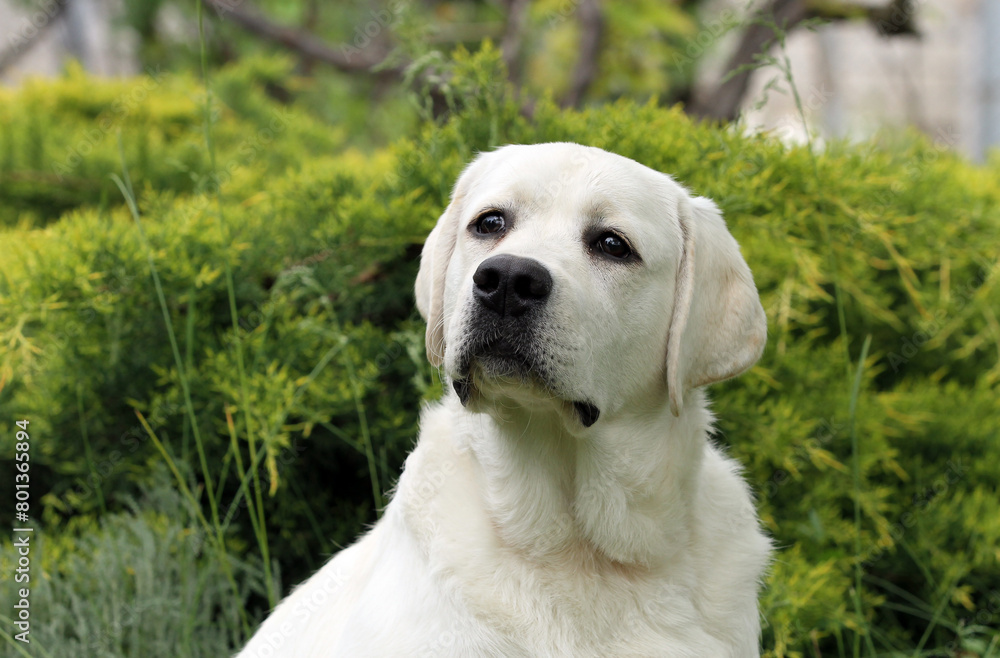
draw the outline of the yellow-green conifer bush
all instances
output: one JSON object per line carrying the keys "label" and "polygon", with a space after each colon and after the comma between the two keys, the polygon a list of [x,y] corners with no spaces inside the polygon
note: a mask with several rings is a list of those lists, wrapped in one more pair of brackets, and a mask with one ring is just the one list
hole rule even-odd
{"label": "yellow-green conifer bush", "polygon": [[[165,460],[135,414],[147,420],[208,517],[208,487],[182,393],[187,380],[223,529],[224,553],[240,564],[260,565],[261,549],[238,479],[255,439],[269,552],[285,591],[374,518],[414,437],[419,401],[441,394],[440,382],[423,357],[423,325],[413,310],[412,288],[421,242],[443,209],[456,176],[477,151],[506,143],[570,140],[606,148],[673,175],[694,192],[716,199],[751,266],[769,319],[769,341],[762,362],[740,379],[713,387],[719,440],[743,465],[758,495],[760,515],[779,549],[762,600],[765,651],[772,656],[853,655],[854,644],[886,654],[996,655],[1000,613],[1000,395],[997,261],[1000,242],[1000,161],[976,167],[918,136],[810,150],[732,128],[692,123],[680,110],[623,102],[573,113],[539,102],[529,120],[501,87],[496,52],[456,56],[448,83],[457,111],[383,150],[366,154],[343,146],[352,126],[329,126],[266,96],[265,83],[290,74],[281,63],[260,60],[220,72],[214,80],[215,173],[202,138],[204,92],[189,78],[160,75],[147,103],[119,123],[149,250],[108,174],[121,171],[116,136],[109,133],[78,170],[94,187],[59,186],[54,166],[125,90],[152,85],[151,78],[112,84],[79,75],[4,93],[0,170],[3,223],[0,278],[0,419],[30,417],[35,437],[32,477],[40,526],[67,550],[105,517],[134,514],[125,502],[152,491]],[[146,257],[156,264],[183,366],[177,369]],[[255,619],[268,607],[262,588],[249,585],[231,598]],[[284,115],[288,123],[253,158],[246,139]],[[226,262],[232,271],[239,329],[229,318]],[[12,469],[10,431],[0,439],[0,469]],[[46,597],[81,588],[54,575]],[[93,584],[95,590],[128,585],[126,573]],[[198,568],[221,569],[218,547]],[[237,345],[244,356],[247,402],[240,382]],[[859,371],[863,344],[870,335],[870,349]]]}
{"label": "yellow-green conifer bush", "polygon": [[[322,125],[306,113],[268,98],[263,90],[267,83],[286,79],[289,68],[286,62],[252,59],[224,72],[216,79],[214,91],[222,102],[210,110],[218,158],[215,171],[211,171],[204,138],[205,93],[191,77],[149,69],[146,75],[130,80],[93,80],[77,65],[71,65],[63,77],[55,81],[33,80],[18,88],[0,89],[0,194],[5,202],[0,207],[0,226],[18,222],[31,226],[43,224],[81,205],[105,207],[121,205],[120,194],[108,175],[121,169],[117,135],[122,134],[126,157],[144,184],[165,192],[186,193],[225,183],[244,169],[279,171],[305,157],[330,153],[344,142],[343,132],[335,126]],[[248,87],[247,80],[253,78],[258,86]]]}

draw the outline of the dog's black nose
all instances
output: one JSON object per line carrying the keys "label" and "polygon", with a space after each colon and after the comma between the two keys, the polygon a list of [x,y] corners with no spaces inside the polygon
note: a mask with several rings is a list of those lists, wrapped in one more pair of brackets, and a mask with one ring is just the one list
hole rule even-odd
{"label": "dog's black nose", "polygon": [[480,304],[502,316],[517,317],[532,309],[543,306],[552,289],[553,281],[547,269],[536,260],[509,255],[499,255],[488,258],[480,264],[473,276],[475,286],[474,293]]}

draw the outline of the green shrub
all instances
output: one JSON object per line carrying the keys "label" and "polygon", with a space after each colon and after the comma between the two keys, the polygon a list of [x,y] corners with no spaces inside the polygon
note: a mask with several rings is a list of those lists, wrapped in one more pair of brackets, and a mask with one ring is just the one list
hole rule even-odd
{"label": "green shrub", "polygon": [[[106,515],[97,523],[90,519],[72,522],[65,527],[41,529],[32,536],[32,562],[29,600],[31,613],[30,644],[20,646],[36,656],[73,657],[142,656],[146,658],[186,656],[216,657],[229,655],[243,643],[239,611],[249,595],[263,590],[259,560],[229,559],[229,566],[238,589],[234,591],[217,554],[211,549],[193,515],[167,478],[166,468],[159,468],[151,486],[139,499],[125,503],[127,511]],[[9,616],[18,588],[11,581],[18,555],[7,536],[0,545],[0,562],[5,566],[0,577],[0,606],[4,611],[0,629],[10,634]]]}
{"label": "green shrub", "polygon": [[86,205],[113,206],[123,202],[108,174],[121,169],[117,137],[122,134],[125,153],[136,178],[156,190],[179,193],[203,190],[225,182],[247,169],[277,174],[309,157],[331,152],[343,144],[342,130],[320,123],[295,107],[284,105],[266,96],[267,83],[290,76],[289,62],[252,59],[224,71],[216,80],[215,91],[219,101],[213,105],[213,135],[217,150],[216,168],[213,172],[204,145],[204,92],[191,78],[151,70],[144,76],[129,80],[96,82],[73,64],[58,81],[32,80],[21,88],[0,90],[0,199],[0,225],[37,226],[53,220],[69,210]]}
{"label": "green shrub", "polygon": [[[420,244],[440,214],[458,172],[478,151],[509,142],[576,141],[606,148],[672,174],[694,192],[716,199],[753,270],[769,319],[769,342],[762,362],[740,379],[714,387],[719,439],[744,465],[758,493],[761,516],[780,549],[762,600],[766,648],[772,656],[846,655],[861,633],[884,652],[924,650],[982,655],[1000,623],[1000,503],[995,492],[1000,465],[1000,331],[996,263],[1000,232],[1000,161],[979,168],[913,134],[887,144],[829,145],[820,154],[727,127],[693,123],[679,110],[624,102],[574,113],[540,102],[529,121],[496,81],[504,78],[495,52],[457,53],[450,85],[459,108],[450,119],[371,155],[320,143],[323,126],[297,116],[263,156],[217,180],[207,171],[194,101],[185,112],[196,177],[176,183],[177,142],[153,141],[144,157],[137,132],[121,131],[152,256],[163,286],[222,515],[232,517],[234,549],[253,556],[258,550],[237,484],[233,432],[244,466],[250,461],[246,424],[259,447],[270,550],[289,587],[372,520],[414,436],[419,401],[440,394],[440,383],[423,358],[423,325],[413,312],[412,287]],[[44,494],[45,522],[123,508],[162,459],[135,418],[136,409],[148,418],[174,459],[197,465],[193,428],[184,412],[182,387],[136,227],[116,196],[78,196],[57,221],[38,229],[36,219],[59,214],[39,201],[10,207],[0,273],[0,419],[29,417],[36,437],[32,491]],[[218,96],[226,102],[214,127],[220,155],[239,151],[238,136],[279,109],[252,81],[270,66],[262,62],[217,75]],[[66,80],[10,94],[2,108],[21,136],[30,120],[65,125],[63,131],[40,132],[18,164],[72,144],[87,124],[63,103],[40,112],[38,100],[66,93]],[[851,382],[865,337],[872,336],[854,417],[850,416]],[[165,99],[199,97],[191,80],[164,76]],[[110,144],[90,170],[95,181],[120,168]],[[224,272],[227,261],[233,272],[239,331],[231,325]],[[118,83],[87,82],[93,97],[113,102]],[[236,345],[246,360],[248,401],[243,405]],[[864,572],[860,615],[852,599],[856,566]],[[0,469],[11,468],[9,431],[0,440]],[[194,466],[193,484],[207,510],[205,474]],[[207,181],[221,180],[221,223]],[[143,128],[152,135],[170,124],[159,117]],[[855,499],[861,506],[860,536],[854,524]],[[851,424],[860,440],[853,454]]]}

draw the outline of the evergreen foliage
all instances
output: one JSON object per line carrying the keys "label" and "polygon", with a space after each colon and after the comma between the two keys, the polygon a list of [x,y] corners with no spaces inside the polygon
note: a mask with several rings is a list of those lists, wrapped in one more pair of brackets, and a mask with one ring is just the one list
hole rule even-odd
{"label": "evergreen foliage", "polygon": [[[577,112],[540,102],[529,120],[505,89],[497,52],[488,47],[475,54],[456,53],[446,90],[453,112],[370,155],[345,146],[346,126],[330,126],[267,95],[267,83],[290,75],[286,62],[256,59],[222,71],[214,81],[215,171],[203,143],[203,89],[184,76],[156,75],[125,82],[96,81],[73,69],[62,79],[0,93],[0,472],[13,473],[13,421],[31,419],[33,503],[48,538],[43,597],[80,622],[52,621],[67,650],[91,642],[124,595],[109,599],[112,581],[129,593],[145,587],[124,555],[162,563],[152,577],[172,582],[174,600],[217,596],[175,622],[177,638],[204,632],[209,619],[230,630],[228,639],[208,633],[205,646],[239,645],[240,626],[225,608],[244,605],[258,618],[266,608],[258,551],[235,461],[251,463],[245,427],[251,427],[259,450],[268,543],[285,592],[373,521],[415,436],[419,402],[441,395],[440,381],[423,356],[423,325],[413,308],[412,289],[421,243],[445,206],[455,178],[477,152],[507,143],[574,141],[609,149],[666,173],[719,204],[755,275],[770,326],[763,360],[742,378],[713,387],[719,440],[746,468],[764,524],[780,547],[763,595],[764,647],[769,656],[847,655],[856,636],[867,635],[884,655],[996,655],[1000,620],[1000,335],[997,260],[1000,241],[1000,161],[977,167],[914,134],[881,143],[830,144],[821,152],[743,133],[738,127],[694,123],[679,110],[623,101]],[[218,553],[186,554],[179,536],[197,525],[182,502],[152,511],[131,501],[164,495],[161,455],[135,414],[145,417],[205,509],[207,495],[182,394],[181,377],[187,377],[223,520],[225,553],[245,583],[237,594],[220,586]],[[115,136],[120,133],[151,254],[108,174],[122,170]],[[150,276],[148,254],[159,274],[185,366],[178,372]],[[872,337],[858,396],[852,400],[852,381],[865,337]],[[85,573],[103,554],[115,576],[87,585]],[[224,263],[232,267],[239,331],[230,323]],[[246,362],[249,404],[243,406],[234,347],[239,342]],[[174,618],[144,614],[135,619],[153,638]],[[853,602],[857,567],[863,574],[860,615]],[[13,499],[11,479],[4,477],[0,497]],[[118,643],[106,655],[125,655],[130,645]],[[92,595],[106,603],[81,606]]]}

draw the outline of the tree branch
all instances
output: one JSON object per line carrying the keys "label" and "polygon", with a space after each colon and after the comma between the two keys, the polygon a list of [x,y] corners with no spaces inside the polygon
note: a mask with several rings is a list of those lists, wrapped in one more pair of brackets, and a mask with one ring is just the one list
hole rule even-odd
{"label": "tree branch", "polygon": [[[229,18],[234,23],[251,33],[285,47],[313,61],[329,65],[345,73],[373,75],[383,79],[408,80],[408,68],[411,63],[404,61],[391,66],[384,65],[389,54],[387,45],[389,30],[388,22],[378,22],[381,31],[371,35],[359,28],[355,30],[357,37],[353,45],[342,44],[332,45],[303,30],[279,25],[272,22],[253,6],[251,0],[204,0],[206,5],[216,11],[221,19]],[[434,75],[423,72],[415,75],[409,84],[424,84],[432,102],[434,116],[439,116],[449,109],[442,90],[442,81],[436,80]],[[529,0],[511,0],[513,4],[522,3],[520,23],[510,27],[507,53],[515,53],[520,47],[520,33]],[[525,107],[521,111],[526,114],[529,110]]]}
{"label": "tree branch", "polygon": [[312,60],[326,64],[347,73],[366,73],[383,75],[400,76],[404,67],[398,66],[374,70],[386,60],[387,52],[381,41],[377,44],[374,38],[360,32],[358,37],[365,36],[364,42],[356,40],[355,44],[332,45],[302,30],[273,23],[254,7],[249,0],[204,0],[206,5],[216,11],[220,18],[230,18],[233,23],[258,36],[283,46]]}

